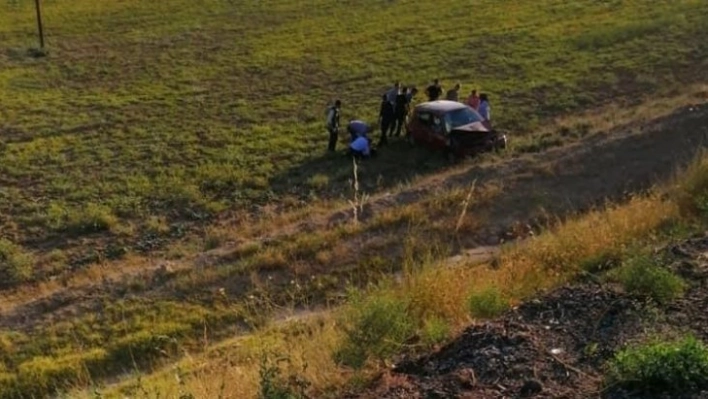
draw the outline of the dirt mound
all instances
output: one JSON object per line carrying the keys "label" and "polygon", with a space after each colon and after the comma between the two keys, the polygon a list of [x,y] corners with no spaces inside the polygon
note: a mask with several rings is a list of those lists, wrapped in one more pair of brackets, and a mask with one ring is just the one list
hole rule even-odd
{"label": "dirt mound", "polygon": [[[649,305],[611,286],[586,283],[561,288],[542,297],[528,302],[510,311],[498,320],[471,326],[454,341],[436,352],[416,359],[402,361],[395,369],[381,376],[373,388],[358,398],[501,398],[505,397],[568,398],[601,397],[605,398],[646,397],[603,385],[604,364],[619,350],[629,343],[640,341],[652,334],[673,333],[690,333],[703,340],[708,340],[708,316],[706,312],[708,301],[708,235],[665,248],[661,253],[675,256],[669,267],[688,280],[689,287],[684,297],[664,307]],[[708,392],[685,392],[681,398],[708,398]],[[678,396],[656,394],[655,398],[674,398]]]}

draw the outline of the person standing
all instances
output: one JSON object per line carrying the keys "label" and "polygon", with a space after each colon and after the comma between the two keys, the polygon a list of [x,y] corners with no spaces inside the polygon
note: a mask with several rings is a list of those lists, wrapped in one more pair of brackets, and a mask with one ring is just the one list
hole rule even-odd
{"label": "person standing", "polygon": [[394,113],[394,117],[396,128],[395,136],[400,137],[402,129],[406,121],[407,116],[409,111],[408,88],[404,86],[401,91],[396,98]]}
{"label": "person standing", "polygon": [[336,148],[336,144],[338,139],[339,131],[341,108],[341,101],[337,99],[334,104],[328,108],[326,123],[326,127],[329,133],[329,140],[328,149],[330,152],[334,152]]}
{"label": "person standing", "polygon": [[459,101],[459,91],[461,87],[460,83],[458,83],[454,86],[455,87],[447,92],[446,99],[450,101]]}
{"label": "person standing", "polygon": [[389,100],[387,95],[385,93],[382,98],[379,115],[379,120],[378,120],[381,131],[380,145],[384,145],[387,144],[387,137],[391,126],[394,122],[394,110],[393,106]]}
{"label": "person standing", "polygon": [[480,102],[478,111],[484,120],[483,119],[483,123],[487,128],[491,128],[491,108],[488,97],[487,93],[481,93],[479,99],[480,97]]}
{"label": "person standing", "polygon": [[400,92],[400,82],[395,82],[393,87],[387,91],[385,95],[387,99],[390,103],[392,107],[395,107],[395,104],[396,98]]}
{"label": "person standing", "polygon": [[480,98],[477,94],[477,90],[473,89],[470,94],[470,95],[467,100],[467,104],[472,108],[475,110],[479,109],[480,102]]}
{"label": "person standing", "polygon": [[435,79],[431,85],[426,88],[426,93],[428,97],[429,101],[435,101],[439,99],[439,98],[442,94],[442,88],[439,82],[439,79]]}

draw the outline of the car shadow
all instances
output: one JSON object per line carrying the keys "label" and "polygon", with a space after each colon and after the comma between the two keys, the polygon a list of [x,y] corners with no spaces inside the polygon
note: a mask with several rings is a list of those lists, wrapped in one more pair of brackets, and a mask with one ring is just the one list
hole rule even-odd
{"label": "car shadow", "polygon": [[305,162],[284,170],[269,181],[272,192],[278,196],[291,195],[305,200],[314,198],[323,199],[352,198],[354,191],[354,182],[358,182],[358,192],[371,194],[405,184],[418,176],[438,172],[451,166],[442,153],[417,146],[413,147],[403,137],[393,137],[386,146],[374,146],[376,154],[370,158],[356,161],[356,181],[353,158],[346,153],[345,145],[339,144],[336,153],[324,153]]}

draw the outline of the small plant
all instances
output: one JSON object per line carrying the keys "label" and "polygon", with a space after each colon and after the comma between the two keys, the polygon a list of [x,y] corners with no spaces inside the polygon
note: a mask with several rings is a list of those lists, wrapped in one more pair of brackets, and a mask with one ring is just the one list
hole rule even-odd
{"label": "small plant", "polygon": [[444,342],[450,335],[450,326],[444,319],[437,317],[432,317],[432,318],[425,320],[421,334],[423,342],[428,345],[435,345]]}
{"label": "small plant", "polygon": [[309,186],[315,189],[322,189],[326,188],[329,184],[329,178],[327,175],[323,174],[316,174],[309,178],[307,182]]}
{"label": "small plant", "polygon": [[345,365],[357,368],[363,367],[367,360],[372,357],[382,361],[399,351],[403,347],[404,343],[415,331],[415,326],[407,311],[408,303],[392,296],[385,296],[377,295],[363,302],[353,304],[352,314],[349,315],[350,319],[349,325],[345,330],[346,337],[341,347],[335,355],[335,360]]}
{"label": "small plant", "polygon": [[685,214],[694,216],[697,215],[708,216],[708,158],[703,151],[688,168],[680,180],[680,183],[674,192],[674,196],[681,209]]}
{"label": "small plant", "polygon": [[15,284],[21,283],[27,281],[32,278],[33,272],[33,268],[35,260],[32,254],[26,252],[19,246],[6,239],[0,239],[0,286],[4,283]]}
{"label": "small plant", "polygon": [[292,374],[286,378],[283,378],[280,364],[284,362],[289,362],[288,358],[282,357],[278,358],[273,362],[269,359],[268,355],[264,353],[261,358],[259,369],[259,378],[260,384],[259,399],[307,399],[305,391],[311,384],[296,374]]}
{"label": "small plant", "polygon": [[505,311],[508,307],[508,303],[504,298],[500,291],[497,287],[490,287],[480,292],[476,292],[471,294],[468,300],[469,309],[473,316],[484,318],[491,318],[499,315]]}
{"label": "small plant", "polygon": [[647,256],[640,256],[632,258],[621,267],[610,274],[610,278],[619,281],[627,292],[641,296],[651,298],[661,304],[666,303],[679,296],[683,293],[685,286],[684,281],[670,271],[656,264],[654,260]]}
{"label": "small plant", "polygon": [[684,392],[690,389],[699,389],[708,387],[708,348],[700,341],[692,337],[673,342],[656,342],[620,351],[609,364],[606,381],[610,385],[617,385],[622,387],[647,393],[671,391],[676,392]]}

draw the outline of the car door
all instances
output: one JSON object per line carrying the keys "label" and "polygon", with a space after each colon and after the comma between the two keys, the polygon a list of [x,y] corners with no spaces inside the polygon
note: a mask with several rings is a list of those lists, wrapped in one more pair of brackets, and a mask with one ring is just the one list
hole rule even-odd
{"label": "car door", "polygon": [[439,115],[432,115],[431,123],[431,127],[429,137],[429,142],[431,146],[437,149],[445,149],[447,142],[447,133],[448,129],[444,117]]}
{"label": "car door", "polygon": [[426,144],[430,143],[430,138],[432,131],[432,114],[425,111],[421,111],[416,113],[415,120],[415,127],[412,131],[413,136],[417,142]]}

